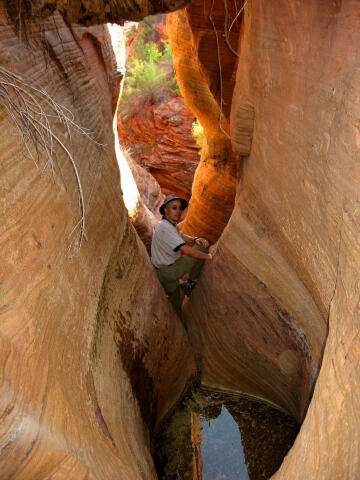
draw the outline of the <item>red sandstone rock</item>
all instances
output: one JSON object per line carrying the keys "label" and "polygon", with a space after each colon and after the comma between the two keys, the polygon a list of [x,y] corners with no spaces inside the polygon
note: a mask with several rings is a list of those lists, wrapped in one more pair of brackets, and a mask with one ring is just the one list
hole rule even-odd
{"label": "red sandstone rock", "polygon": [[182,96],[170,96],[159,104],[151,105],[139,105],[137,114],[130,118],[123,118],[120,113],[118,120],[118,132],[120,140],[125,146],[132,147],[133,155],[155,178],[159,183],[165,195],[175,193],[189,200],[194,172],[199,161],[198,149],[195,139],[192,135],[192,124],[194,120],[194,116],[184,102]]}

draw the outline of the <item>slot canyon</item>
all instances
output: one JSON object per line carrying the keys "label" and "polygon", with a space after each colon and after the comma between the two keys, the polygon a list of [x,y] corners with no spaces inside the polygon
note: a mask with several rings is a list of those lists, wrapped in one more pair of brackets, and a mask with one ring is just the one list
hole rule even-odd
{"label": "slot canyon", "polygon": [[[360,334],[360,2],[353,0],[256,0],[234,1],[138,0],[0,0],[0,189],[0,480],[124,480],[157,478],[150,447],[153,436],[189,389],[200,379],[203,387],[259,400],[294,417],[302,428],[272,480],[358,480],[360,476]],[[190,203],[182,228],[185,233],[205,237],[219,245],[213,261],[207,263],[192,296],[184,301],[182,321],[177,317],[153,269],[147,251],[153,226],[152,216],[164,199],[158,185],[145,177],[143,193],[134,188],[130,201],[124,187],[129,170],[121,170],[116,119],[123,72],[121,35],[116,45],[110,35],[111,29],[157,13],[165,13],[177,82],[187,105],[204,128],[204,144],[193,179]]]}

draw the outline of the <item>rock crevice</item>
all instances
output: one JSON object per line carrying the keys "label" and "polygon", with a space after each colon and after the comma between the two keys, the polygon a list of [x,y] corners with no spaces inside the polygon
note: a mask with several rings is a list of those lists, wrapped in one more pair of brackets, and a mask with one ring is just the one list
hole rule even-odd
{"label": "rock crevice", "polygon": [[[194,2],[187,10],[170,14],[169,27],[176,71],[185,99],[205,129],[205,146],[196,177],[184,231],[219,239],[219,250],[212,264],[207,265],[190,301],[185,305],[185,324],[202,366],[202,380],[205,385],[255,396],[284,409],[303,422],[298,438],[273,479],[357,478],[359,469],[359,373],[359,161],[359,51],[359,3],[349,0],[340,2],[280,0],[247,2],[230,43],[238,48],[240,59],[226,56],[226,44],[221,46],[227,107],[222,109],[222,131],[219,127],[219,72],[216,64],[214,30],[209,22],[210,2]],[[0,117],[1,159],[1,249],[3,256],[1,275],[0,334],[1,385],[0,468],[5,479],[54,478],[75,479],[156,478],[148,447],[150,435],[179,398],[195,371],[195,362],[185,333],[156,279],[143,246],[129,221],[122,197],[112,127],[114,96],[121,77],[111,74],[113,61],[108,34],[103,27],[68,26],[66,22],[94,23],[178,8],[182,3],[125,5],[121,2],[33,2],[21,2],[26,10],[19,18],[27,21],[34,41],[30,46],[20,40],[6,14],[6,2],[1,2],[1,65],[46,88],[57,102],[74,113],[74,121],[90,130],[102,147],[82,135],[73,135],[72,150],[83,188],[86,217],[85,236],[80,252],[68,251],[69,235],[79,220],[78,191],[73,171],[63,152],[59,152],[53,182],[23,155],[15,126],[3,108]],[[224,19],[223,2],[216,2],[212,17],[219,32]],[[55,133],[69,146],[69,137],[58,122],[50,122]],[[30,14],[46,20],[31,24]]]}
{"label": "rock crevice", "polygon": [[[58,12],[47,18],[40,29],[38,22],[28,26],[33,36],[31,45],[20,43],[2,8],[1,46],[6,66],[30,84],[44,88],[58,105],[62,105],[77,124],[91,132],[93,139],[70,130],[72,141],[63,125],[49,116],[49,127],[71,152],[81,181],[85,211],[85,230],[81,249],[77,248],[78,228],[70,235],[79,220],[78,190],[71,164],[61,149],[55,149],[53,177],[50,165],[42,172],[47,160],[41,148],[37,168],[33,161],[25,155],[16,128],[3,109],[0,118],[1,158],[1,262],[0,331],[1,384],[0,469],[3,479],[56,478],[78,479],[133,478],[157,478],[149,450],[149,435],[176,401],[194,374],[195,366],[186,334],[157,281],[144,247],[130,223],[121,194],[119,171],[114,149],[114,136],[112,128],[113,92],[119,85],[119,74],[112,70],[113,58],[107,54],[106,45],[112,45],[106,27],[68,27]],[[51,56],[44,47],[43,39],[51,44]],[[28,143],[31,153],[36,156],[35,146]],[[182,377],[178,375],[178,364],[183,366]]]}

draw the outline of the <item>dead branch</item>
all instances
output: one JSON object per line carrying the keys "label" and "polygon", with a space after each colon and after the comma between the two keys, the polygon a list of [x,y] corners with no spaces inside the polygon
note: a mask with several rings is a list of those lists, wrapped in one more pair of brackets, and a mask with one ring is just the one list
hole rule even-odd
{"label": "dead branch", "polygon": [[234,24],[237,20],[239,16],[243,11],[245,7],[248,2],[248,0],[246,0],[243,4],[241,8],[234,18],[228,30],[228,32],[229,34]]}
{"label": "dead branch", "polygon": [[[80,249],[85,233],[85,209],[83,191],[77,166],[70,150],[65,144],[54,132],[51,126],[51,121],[56,120],[62,124],[70,140],[72,132],[77,132],[91,139],[96,145],[104,146],[92,138],[90,130],[80,126],[75,122],[73,113],[65,107],[59,104],[41,87],[34,84],[0,65],[0,100],[6,112],[15,125],[21,140],[23,148],[29,155],[37,168],[43,162],[43,171],[50,168],[53,180],[55,176],[54,159],[62,177],[62,173],[57,163],[57,155],[55,149],[55,143],[64,152],[70,163],[76,179],[81,217],[69,235],[70,238],[79,226],[78,249]],[[35,150],[35,158],[31,150],[30,144]],[[72,241],[68,248],[72,246]]]}
{"label": "dead branch", "polygon": [[215,23],[213,19],[212,14],[214,6],[214,0],[212,0],[211,8],[210,11],[209,15],[209,19],[212,25],[214,32],[216,41],[219,72],[220,86],[220,102],[219,123],[219,127],[222,132],[229,138],[230,138],[229,134],[222,128],[222,113],[224,101],[223,99],[223,95],[222,72],[222,68],[219,42],[218,35],[216,28]]}
{"label": "dead branch", "polygon": [[[225,17],[224,24],[224,35],[225,41],[228,47],[232,53],[238,57],[240,57],[239,53],[231,46],[229,38],[229,34],[235,22],[244,9],[248,1],[249,0],[246,0],[239,11],[234,18],[229,28],[228,27],[228,16],[229,18],[228,11],[227,0],[223,0],[224,4]],[[237,9],[236,2],[235,4],[235,9]]]}

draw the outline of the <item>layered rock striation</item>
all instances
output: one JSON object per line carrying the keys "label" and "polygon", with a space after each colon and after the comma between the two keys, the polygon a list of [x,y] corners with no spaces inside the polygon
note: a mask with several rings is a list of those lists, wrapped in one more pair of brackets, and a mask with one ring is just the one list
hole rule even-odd
{"label": "layered rock striation", "polygon": [[68,24],[75,23],[88,26],[110,22],[114,22],[121,24],[125,20],[140,20],[149,15],[153,15],[159,13],[163,13],[185,7],[188,2],[183,0],[175,0],[167,2],[155,2],[148,0],[130,0],[132,1],[102,0],[85,2],[82,0],[73,0],[69,3],[62,0],[48,0],[45,2],[42,0],[26,0],[19,3],[15,3],[10,0],[4,0],[12,22],[16,23],[20,26],[29,19],[34,18],[47,18],[56,11],[60,13]]}
{"label": "layered rock striation", "polygon": [[[301,5],[294,0],[256,0],[246,3],[237,32],[239,57],[236,77],[226,74],[234,83],[231,108],[223,108],[222,131],[219,127],[219,97],[206,64],[214,65],[214,50],[204,57],[207,42],[201,42],[202,27],[199,1],[187,11],[173,14],[170,26],[178,80],[187,101],[205,129],[208,152],[201,162],[205,167],[194,187],[194,214],[188,216],[188,228],[216,240],[222,233],[214,263],[207,265],[186,309],[187,329],[202,364],[203,384],[260,398],[304,421],[296,442],[273,479],[357,479],[359,470],[359,334],[359,121],[358,80],[359,6],[356,1],[329,2],[310,0]],[[79,188],[73,165],[60,147],[57,167],[54,163],[54,184],[48,177],[50,163],[43,174],[23,152],[12,118],[2,109],[0,119],[2,184],[1,209],[1,250],[3,254],[1,277],[1,394],[0,467],[4,479],[52,478],[156,478],[148,447],[148,438],[185,388],[194,368],[188,341],[151,269],[145,251],[128,220],[120,192],[118,170],[114,154],[111,118],[114,112],[113,91],[120,79],[111,75],[111,48],[103,26],[93,30],[67,25],[57,12],[42,25],[32,24],[32,43],[20,43],[2,2],[0,38],[3,64],[37,85],[44,85],[54,99],[73,111],[75,122],[89,129],[97,142],[72,131],[72,153],[81,182],[86,216],[83,243],[78,251],[79,219]],[[68,21],[97,22],[105,17],[117,21],[131,7],[89,2],[86,7],[58,2]],[[57,2],[32,2],[23,13],[7,10],[20,28],[31,13],[48,16]],[[235,207],[225,213],[214,196],[222,186],[236,194]],[[51,128],[66,147],[71,143],[61,121],[50,119]],[[138,7],[134,17],[162,8],[173,9],[177,4]],[[225,13],[216,2],[215,26],[224,23]],[[195,209],[197,184],[204,187],[199,199]],[[235,177],[240,156],[242,160],[239,181]],[[214,176],[207,176],[207,167],[215,168]],[[231,205],[231,195],[221,196]]]}
{"label": "layered rock striation", "polygon": [[360,459],[358,449],[351,446],[358,443],[359,427],[355,412],[359,402],[359,376],[355,373],[359,362],[358,311],[358,278],[357,239],[359,234],[358,137],[359,104],[356,93],[359,57],[356,50],[359,28],[358,5],[351,1],[338,3],[310,1],[300,6],[297,2],[267,1],[246,2],[239,41],[239,59],[230,118],[230,130],[234,154],[243,155],[245,134],[249,126],[249,112],[253,111],[254,125],[251,149],[244,160],[233,213],[219,242],[219,250],[213,263],[207,266],[191,301],[187,306],[187,321],[191,339],[202,357],[202,380],[205,385],[240,392],[263,399],[291,413],[299,420],[305,419],[295,444],[274,479],[356,478]]}
{"label": "layered rock striation", "polygon": [[195,139],[192,134],[192,125],[195,119],[193,114],[189,109],[180,95],[169,95],[151,106],[146,103],[138,105],[138,111],[133,107],[135,111],[132,116],[123,118],[121,111],[118,120],[118,132],[121,143],[132,152],[132,157],[156,179],[165,195],[174,193],[189,200],[195,170],[199,161],[198,149]]}
{"label": "layered rock striation", "polygon": [[159,285],[144,248],[128,218],[121,193],[119,171],[115,155],[112,125],[114,89],[119,90],[120,75],[113,71],[112,44],[105,26],[86,28],[66,24],[58,11],[41,23],[27,21],[28,41],[20,41],[2,3],[0,37],[2,57],[0,68],[1,208],[0,341],[1,385],[0,470],[2,479],[64,478],[68,479],[157,478],[148,448],[150,435],[184,390],[194,371],[194,363],[185,332]]}

